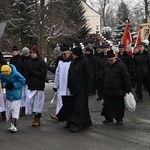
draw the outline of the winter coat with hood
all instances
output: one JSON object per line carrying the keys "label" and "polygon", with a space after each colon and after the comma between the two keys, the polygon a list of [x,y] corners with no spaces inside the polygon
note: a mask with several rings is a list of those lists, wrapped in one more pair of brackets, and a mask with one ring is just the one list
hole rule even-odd
{"label": "winter coat with hood", "polygon": [[45,83],[47,71],[47,65],[43,59],[42,60],[41,56],[36,57],[38,58],[33,58],[27,62],[27,81],[28,89],[31,90],[39,90],[43,91],[45,87]]}
{"label": "winter coat with hood", "polygon": [[[10,66],[12,71],[10,75],[8,76],[1,74],[1,80],[3,89],[4,88],[6,88],[6,96],[7,100],[12,101],[16,100],[20,100],[22,97],[22,88],[25,84],[25,78],[17,71],[15,66],[11,64],[8,65]],[[14,87],[12,90],[7,89],[6,86],[7,83],[13,83]]]}

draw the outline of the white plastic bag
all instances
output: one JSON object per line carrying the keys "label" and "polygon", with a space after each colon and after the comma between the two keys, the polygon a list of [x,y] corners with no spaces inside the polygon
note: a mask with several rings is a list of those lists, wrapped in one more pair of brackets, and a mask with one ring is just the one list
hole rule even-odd
{"label": "white plastic bag", "polygon": [[136,106],[136,102],[134,97],[132,93],[130,92],[131,93],[126,93],[125,97],[124,98],[125,105],[129,111],[133,112],[134,110],[135,112]]}

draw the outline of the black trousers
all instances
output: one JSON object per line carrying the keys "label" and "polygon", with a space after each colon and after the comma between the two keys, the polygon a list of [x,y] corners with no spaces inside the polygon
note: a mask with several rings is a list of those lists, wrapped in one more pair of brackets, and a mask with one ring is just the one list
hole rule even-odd
{"label": "black trousers", "polygon": [[59,120],[61,121],[65,121],[69,122],[78,126],[81,126],[83,128],[87,126],[91,126],[92,124],[92,123],[89,111],[88,104],[88,95],[86,94],[76,94],[72,96],[62,96],[63,104],[63,105],[58,114],[57,115]]}
{"label": "black trousers", "polygon": [[150,92],[149,80],[150,80],[148,76],[139,76],[141,77],[136,77],[136,79],[137,83],[136,81],[137,89],[136,87],[137,91],[138,98],[142,99],[143,98],[142,85],[144,85],[144,87],[148,90],[149,94]]}
{"label": "black trousers", "polygon": [[97,92],[99,98],[102,98],[102,91],[100,90],[101,82],[102,82],[100,78],[96,80],[96,84]]}

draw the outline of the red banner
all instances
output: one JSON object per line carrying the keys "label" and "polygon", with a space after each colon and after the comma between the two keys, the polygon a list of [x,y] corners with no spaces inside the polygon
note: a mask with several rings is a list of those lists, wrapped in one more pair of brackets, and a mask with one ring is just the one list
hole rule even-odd
{"label": "red banner", "polygon": [[126,22],[126,26],[124,32],[121,42],[122,45],[125,45],[125,51],[131,55],[132,55],[132,45],[131,47],[132,43],[132,40],[130,30],[130,24],[128,20]]}

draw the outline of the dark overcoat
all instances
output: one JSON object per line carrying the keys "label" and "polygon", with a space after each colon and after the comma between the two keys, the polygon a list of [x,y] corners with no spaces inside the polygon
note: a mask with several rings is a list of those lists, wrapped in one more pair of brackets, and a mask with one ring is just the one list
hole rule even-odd
{"label": "dark overcoat", "polygon": [[125,93],[129,93],[131,91],[131,87],[129,75],[127,68],[124,63],[121,62],[117,60],[113,65],[109,65],[111,64],[107,63],[103,71],[103,81],[101,87],[103,90],[104,105],[103,106],[102,112],[101,114],[107,118],[111,119],[116,118],[123,118],[124,116],[124,107],[125,109],[124,103],[124,99]]}
{"label": "dark overcoat", "polygon": [[89,111],[88,104],[88,93],[91,93],[93,88],[93,74],[92,67],[88,59],[83,56],[81,56],[77,58],[79,59],[73,60],[72,60],[69,71],[68,80],[68,85],[70,90],[72,94],[72,101],[69,102],[73,103],[70,105],[72,111],[68,112],[70,114],[68,119],[65,121],[68,121],[83,128],[84,127],[93,125],[92,124],[92,123]]}

